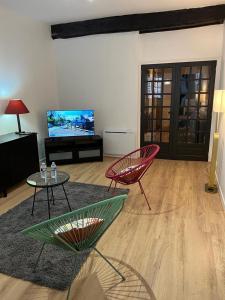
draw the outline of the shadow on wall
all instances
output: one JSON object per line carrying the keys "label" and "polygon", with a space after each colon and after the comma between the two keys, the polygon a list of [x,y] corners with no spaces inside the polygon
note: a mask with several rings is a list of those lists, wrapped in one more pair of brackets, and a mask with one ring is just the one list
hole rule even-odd
{"label": "shadow on wall", "polygon": [[1,100],[0,98],[0,117],[4,114],[6,107],[8,103],[8,100]]}
{"label": "shadow on wall", "polygon": [[8,103],[8,100],[1,100],[1,97],[0,99],[0,135],[9,133],[10,132],[14,132],[17,127],[17,124],[16,119],[14,115],[6,115],[4,114],[6,107]]}

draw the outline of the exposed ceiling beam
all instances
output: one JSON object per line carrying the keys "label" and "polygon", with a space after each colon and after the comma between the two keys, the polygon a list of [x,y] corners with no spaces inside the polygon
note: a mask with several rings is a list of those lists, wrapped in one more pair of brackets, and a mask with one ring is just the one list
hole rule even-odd
{"label": "exposed ceiling beam", "polygon": [[51,28],[53,39],[62,39],[71,38],[89,35],[136,31],[143,33],[158,32],[163,31],[183,29],[218,24],[224,23],[225,17],[225,3],[220,5],[203,7],[201,8],[197,8],[177,10],[161,12],[137,14],[118,16],[109,17],[69,23],[52,25]]}

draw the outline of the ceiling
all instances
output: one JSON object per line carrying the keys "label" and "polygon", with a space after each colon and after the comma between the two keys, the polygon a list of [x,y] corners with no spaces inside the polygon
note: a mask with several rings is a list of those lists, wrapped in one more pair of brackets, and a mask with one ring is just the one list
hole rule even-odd
{"label": "ceiling", "polygon": [[225,1],[221,0],[0,0],[0,5],[11,9],[20,14],[29,16],[34,19],[43,21],[52,24],[90,19],[111,16],[127,14],[150,12],[162,11],[196,7],[201,7],[211,5],[224,4]]}

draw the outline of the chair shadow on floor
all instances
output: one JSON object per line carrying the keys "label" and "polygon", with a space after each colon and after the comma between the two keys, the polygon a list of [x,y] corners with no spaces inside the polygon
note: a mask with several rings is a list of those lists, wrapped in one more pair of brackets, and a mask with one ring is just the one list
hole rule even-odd
{"label": "chair shadow on floor", "polygon": [[111,299],[109,300],[128,299],[157,300],[153,292],[147,283],[141,275],[134,269],[129,265],[123,262],[111,257],[107,257],[120,272],[124,275],[126,279],[125,281],[121,281],[121,278],[106,264],[104,260],[100,257],[93,253],[91,254],[86,262],[83,266],[78,276],[74,281],[71,291],[72,295],[71,299],[82,300],[100,300]]}
{"label": "chair shadow on floor", "polygon": [[128,199],[124,207],[123,212],[134,215],[159,215],[173,212],[179,209],[187,204],[187,199],[185,199],[184,195],[183,197],[179,197],[179,201],[177,201],[177,197],[175,197],[172,195],[167,195],[160,191],[157,193],[150,194],[149,197],[152,210],[149,210],[144,198],[141,194],[134,191],[130,191]]}
{"label": "chair shadow on floor", "polygon": [[[148,284],[142,276],[133,268],[129,265],[112,257],[107,257],[114,266],[124,275],[126,279],[125,281],[121,281],[121,279],[102,258],[94,253],[91,253],[73,282],[69,300],[124,300],[122,299],[157,300],[153,292]],[[32,285],[24,295],[23,300],[36,300],[40,299],[44,300],[48,300],[52,299],[57,300],[65,300],[67,295],[67,291],[59,291],[35,285]]]}

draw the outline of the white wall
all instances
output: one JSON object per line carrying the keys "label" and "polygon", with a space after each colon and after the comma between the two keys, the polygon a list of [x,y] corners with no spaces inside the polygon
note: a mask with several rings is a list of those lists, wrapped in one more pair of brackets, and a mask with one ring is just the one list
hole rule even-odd
{"label": "white wall", "polygon": [[222,47],[223,25],[217,25],[191,29],[140,35],[136,32],[90,36],[65,40],[54,40],[54,45],[56,54],[59,92],[59,99],[61,108],[91,108],[96,109],[96,125],[98,132],[107,129],[116,129],[121,128],[132,129],[136,134],[136,143],[135,147],[139,145],[140,131],[140,85],[141,75],[140,68],[141,64],[190,61],[201,60],[218,60],[218,69],[216,83],[217,87],[219,83],[220,64],[222,53]]}
{"label": "white wall", "polygon": [[58,68],[58,77],[60,105],[62,109],[66,108],[71,109],[86,109],[90,108],[96,110],[96,129],[100,132],[104,129],[131,129],[136,131],[137,127],[137,119],[138,101],[137,97],[139,84],[138,79],[137,61],[138,57],[138,33],[123,34],[100,35],[64,40],[58,40],[54,41]]}
{"label": "white wall", "polygon": [[[28,18],[19,16],[14,13],[4,9],[0,8],[0,134],[17,131],[17,125],[16,116],[3,114],[9,98],[22,98],[31,113],[25,115],[21,115],[21,125],[23,130],[30,131],[34,131],[39,133],[39,144],[42,144],[43,138],[47,135],[45,111],[49,108],[53,108],[58,107],[57,97],[55,65],[52,41],[50,35],[50,29],[48,25],[28,19]],[[43,147],[40,145],[40,156],[43,157]]]}

